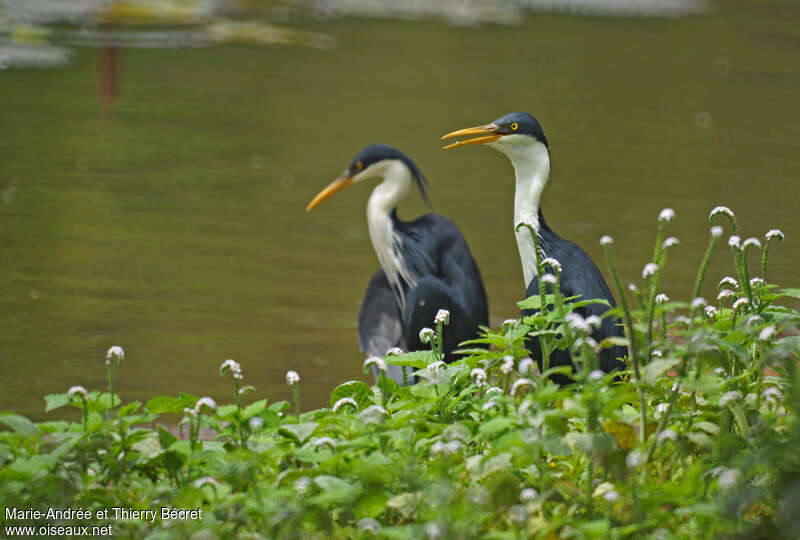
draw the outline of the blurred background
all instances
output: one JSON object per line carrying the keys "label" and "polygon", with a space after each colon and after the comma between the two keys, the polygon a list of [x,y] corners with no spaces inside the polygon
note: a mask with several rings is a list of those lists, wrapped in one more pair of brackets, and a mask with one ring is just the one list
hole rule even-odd
{"label": "blurred background", "polygon": [[[285,371],[299,371],[302,408],[324,405],[333,386],[349,379],[367,380],[356,341],[357,313],[368,279],[379,266],[366,230],[365,204],[373,185],[356,185],[307,215],[303,208],[367,143],[386,142],[406,152],[430,178],[433,209],[458,223],[482,271],[489,296],[492,326],[517,315],[524,289],[513,229],[513,172],[504,155],[478,146],[443,153],[439,137],[450,130],[486,123],[510,111],[529,111],[541,121],[551,145],[552,174],[542,200],[551,228],[583,247],[605,272],[599,237],[612,234],[623,280],[640,284],[642,266],[650,260],[658,211],[671,206],[678,216],[667,232],[682,242],[671,254],[662,286],[674,300],[688,300],[698,264],[708,240],[708,212],[718,204],[734,209],[746,238],[780,227],[788,238],[772,248],[769,281],[795,287],[800,263],[797,182],[800,171],[800,4],[794,0],[498,0],[429,2],[421,0],[169,0],[0,0],[0,407],[45,419],[43,396],[80,383],[91,390],[106,388],[105,352],[112,345],[123,345],[127,358],[118,372],[118,390],[125,401],[188,392],[229,401],[232,383],[217,374],[225,358],[239,361],[258,398],[286,399]],[[726,234],[714,258],[704,293],[711,300],[718,279],[733,272]],[[425,210],[415,193],[399,208],[400,217],[411,220]]]}

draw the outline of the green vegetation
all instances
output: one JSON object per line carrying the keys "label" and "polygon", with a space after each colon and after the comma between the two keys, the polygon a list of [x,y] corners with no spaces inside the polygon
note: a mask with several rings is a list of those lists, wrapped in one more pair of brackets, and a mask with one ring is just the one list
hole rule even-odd
{"label": "green vegetation", "polygon": [[[125,375],[121,348],[109,349],[109,393],[74,388],[64,394],[46,396],[48,410],[69,405],[82,411],[81,420],[34,423],[12,412],[0,415],[8,430],[0,432],[0,503],[6,507],[3,526],[111,525],[114,537],[159,538],[588,538],[797,538],[800,528],[794,517],[800,508],[800,376],[797,366],[800,338],[789,334],[800,322],[799,311],[775,303],[782,298],[800,298],[799,289],[781,289],[764,281],[770,244],[784,236],[772,230],[763,242],[738,237],[738,225],[728,208],[716,208],[711,217],[730,219],[734,276],[720,281],[718,301],[671,301],[659,291],[659,281],[677,241],[663,236],[675,213],[667,209],[660,216],[653,261],[644,266],[643,283],[624,292],[613,264],[612,239],[602,241],[620,305],[615,311],[625,323],[631,368],[620,378],[596,371],[597,351],[614,343],[595,343],[589,336],[594,320],[584,319],[573,310],[584,301],[545,292],[520,304],[528,308],[548,307],[522,321],[507,321],[499,331],[489,330],[474,343],[490,343],[448,366],[440,361],[439,337],[447,330],[447,314],[441,314],[426,334],[432,350],[367,360],[379,368],[386,362],[415,367],[422,382],[404,389],[382,376],[375,387],[353,380],[333,389],[329,408],[298,412],[302,383],[297,373],[287,373],[295,403],[255,400],[246,405],[245,398],[258,392],[243,383],[243,368],[228,359],[219,372],[233,381],[233,404],[219,406],[211,399],[188,395],[152,397],[146,404],[122,402],[111,393],[115,376]],[[559,388],[538,374],[523,345],[527,334],[539,335],[544,349],[569,348],[578,362],[574,385]],[[21,511],[49,509],[111,510],[108,518],[9,519],[8,507]],[[715,225],[695,283],[686,290],[699,291],[723,230]],[[158,424],[159,415],[182,415],[183,439]],[[159,513],[114,520],[114,507]],[[747,254],[761,252],[761,277],[751,277]],[[161,507],[203,511],[162,520]],[[540,260],[540,272],[554,272],[548,282],[558,282],[558,262]],[[205,427],[213,429],[214,440],[202,440]]]}

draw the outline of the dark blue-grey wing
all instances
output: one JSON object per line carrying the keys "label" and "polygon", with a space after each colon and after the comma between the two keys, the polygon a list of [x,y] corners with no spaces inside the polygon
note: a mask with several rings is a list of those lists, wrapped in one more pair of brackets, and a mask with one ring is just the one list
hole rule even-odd
{"label": "dark blue-grey wing", "polygon": [[[383,357],[390,348],[397,347],[406,350],[401,314],[391,287],[383,270],[379,270],[372,277],[368,285],[359,313],[358,341],[360,349],[364,352],[367,357],[374,356]],[[397,366],[389,366],[387,372],[388,376],[401,384],[403,378],[401,368]],[[373,375],[377,381],[377,370],[373,367]],[[407,370],[407,375],[411,372]]]}

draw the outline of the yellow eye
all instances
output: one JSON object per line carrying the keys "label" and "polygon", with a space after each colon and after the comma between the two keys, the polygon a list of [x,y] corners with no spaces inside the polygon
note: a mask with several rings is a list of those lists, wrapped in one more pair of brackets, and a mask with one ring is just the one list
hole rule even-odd
{"label": "yellow eye", "polygon": [[363,165],[362,162],[358,161],[360,162],[356,162],[356,167],[358,170],[362,170],[363,169]]}
{"label": "yellow eye", "polygon": [[510,127],[512,131],[516,131],[518,128],[518,123],[514,122],[512,123],[511,123]]}

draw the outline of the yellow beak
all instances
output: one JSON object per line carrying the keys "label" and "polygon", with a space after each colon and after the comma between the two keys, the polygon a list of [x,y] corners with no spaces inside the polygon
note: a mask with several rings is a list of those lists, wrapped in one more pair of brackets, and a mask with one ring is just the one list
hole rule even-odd
{"label": "yellow beak", "polygon": [[500,132],[500,127],[493,123],[485,125],[463,129],[451,132],[443,136],[442,139],[468,135],[483,135],[483,136],[456,142],[446,146],[442,149],[448,149],[471,144],[484,144],[498,140],[502,135]]}
{"label": "yellow beak", "polygon": [[322,202],[343,189],[353,184],[353,177],[346,171],[327,186],[318,194],[314,198],[308,205],[305,212],[307,212],[322,203]]}

